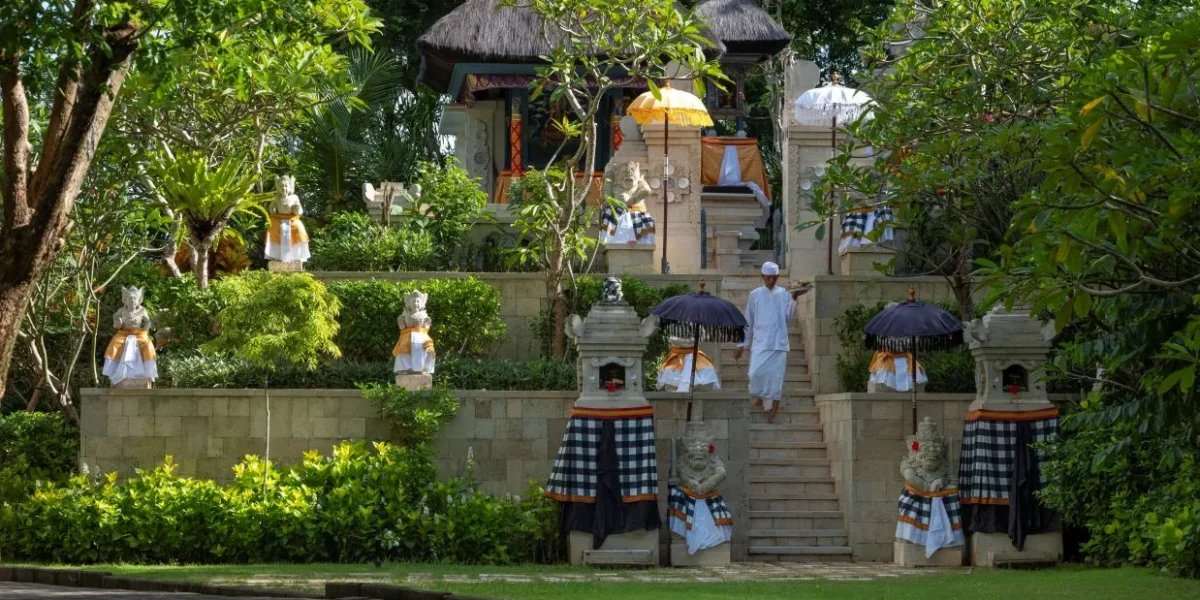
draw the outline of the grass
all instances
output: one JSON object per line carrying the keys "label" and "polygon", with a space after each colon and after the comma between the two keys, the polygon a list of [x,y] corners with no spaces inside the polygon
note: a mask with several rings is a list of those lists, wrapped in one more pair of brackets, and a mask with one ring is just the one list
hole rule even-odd
{"label": "grass", "polygon": [[[1179,600],[1200,598],[1200,581],[1174,578],[1143,569],[1100,569],[1068,566],[1050,570],[1032,571],[1000,570],[955,570],[933,574],[865,581],[784,581],[697,583],[620,581],[616,582],[591,581],[514,583],[510,582],[466,583],[436,580],[420,586],[491,598],[541,600],[616,598],[623,600],[723,600],[731,598],[806,600],[929,600],[933,598],[959,598],[975,600],[1113,600],[1130,599]],[[318,565],[148,566],[114,565],[99,567],[121,575],[178,580],[198,580],[235,585],[251,585],[319,591],[325,581],[347,580],[404,583],[410,574],[423,574],[434,580],[457,575],[503,574],[514,575],[585,574],[595,572],[585,567],[549,566],[488,567],[455,565],[389,564],[379,569],[371,565]],[[640,571],[649,575],[671,576],[671,570]]]}

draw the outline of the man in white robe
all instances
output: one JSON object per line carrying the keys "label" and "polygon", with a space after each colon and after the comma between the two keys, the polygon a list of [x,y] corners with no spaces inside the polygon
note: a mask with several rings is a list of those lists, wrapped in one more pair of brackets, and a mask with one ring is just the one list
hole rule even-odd
{"label": "man in white robe", "polygon": [[764,285],[751,291],[745,313],[748,323],[744,341],[735,352],[735,358],[739,360],[748,346],[751,352],[749,371],[749,391],[755,406],[762,405],[768,412],[768,422],[773,423],[781,401],[789,346],[788,323],[795,318],[795,300],[808,289],[799,289],[789,292],[777,286],[779,266],[772,262],[763,263],[761,272]]}

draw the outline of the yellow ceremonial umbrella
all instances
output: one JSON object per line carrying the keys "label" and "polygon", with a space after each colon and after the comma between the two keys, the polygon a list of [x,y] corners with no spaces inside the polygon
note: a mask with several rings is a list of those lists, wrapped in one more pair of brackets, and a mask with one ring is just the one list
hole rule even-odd
{"label": "yellow ceremonial umbrella", "polygon": [[657,98],[652,90],[639,95],[630,105],[626,112],[639,124],[664,123],[664,171],[662,184],[664,208],[662,228],[663,232],[663,251],[661,261],[661,269],[664,274],[669,273],[669,265],[667,260],[668,226],[667,180],[669,168],[668,149],[669,125],[673,123],[677,125],[705,127],[714,125],[702,101],[696,96],[688,92],[672,88],[668,80],[659,89]]}

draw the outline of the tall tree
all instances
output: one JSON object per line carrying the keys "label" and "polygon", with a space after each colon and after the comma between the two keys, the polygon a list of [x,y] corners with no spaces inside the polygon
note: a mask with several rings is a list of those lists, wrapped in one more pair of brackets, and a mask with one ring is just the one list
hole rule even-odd
{"label": "tall tree", "polygon": [[371,28],[360,0],[222,0],[211,2],[128,2],[104,0],[76,0],[72,2],[5,2],[0,5],[0,108],[3,112],[3,221],[0,225],[0,395],[4,391],[10,362],[19,327],[38,277],[62,250],[74,202],[136,55],[139,69],[155,69],[169,63],[173,51],[217,42],[231,31],[253,30],[260,33],[331,41],[347,37],[365,42]]}

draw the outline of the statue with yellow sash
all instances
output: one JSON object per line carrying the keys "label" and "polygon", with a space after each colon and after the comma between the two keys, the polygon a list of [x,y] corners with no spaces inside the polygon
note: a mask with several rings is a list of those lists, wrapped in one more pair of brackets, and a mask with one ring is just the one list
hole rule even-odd
{"label": "statue with yellow sash", "polygon": [[412,389],[431,387],[436,358],[433,340],[430,336],[431,320],[426,310],[427,295],[417,290],[405,296],[405,310],[398,320],[400,331],[399,339],[393,350],[396,385]]}
{"label": "statue with yellow sash", "polygon": [[295,177],[285,175],[276,178],[275,197],[268,206],[269,220],[264,253],[269,262],[268,269],[275,271],[298,271],[302,269],[302,264],[310,257],[308,235],[301,221],[303,210],[298,197],[294,192]]}
{"label": "statue with yellow sash", "polygon": [[[687,393],[690,389],[693,354],[693,340],[671,336],[669,340],[671,348],[659,365],[657,380],[658,387],[665,391],[682,392]],[[711,389],[720,389],[720,383],[716,368],[707,354],[700,350],[696,351],[696,366],[695,383],[697,387],[707,386]]]}
{"label": "statue with yellow sash", "polygon": [[123,306],[114,314],[113,321],[116,332],[106,348],[103,374],[108,377],[114,386],[126,388],[148,388],[157,377],[156,354],[153,341],[148,332],[152,324],[146,310],[142,305],[143,290],[136,287],[122,288],[122,298]]}

